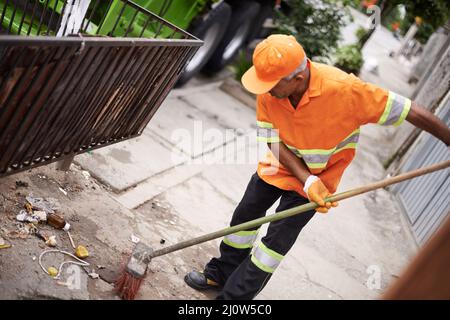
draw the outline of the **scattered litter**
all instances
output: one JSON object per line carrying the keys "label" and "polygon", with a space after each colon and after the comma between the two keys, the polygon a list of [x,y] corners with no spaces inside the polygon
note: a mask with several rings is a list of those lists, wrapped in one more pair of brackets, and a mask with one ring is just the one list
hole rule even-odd
{"label": "scattered litter", "polygon": [[6,249],[11,247],[11,245],[6,243],[4,239],[1,236],[0,238],[0,249]]}
{"label": "scattered litter", "polygon": [[16,217],[17,220],[21,222],[28,222],[36,224],[40,221],[40,216],[36,215],[33,213],[30,214],[24,210],[21,210],[19,214]]}
{"label": "scattered litter", "polygon": [[93,279],[97,279],[99,278],[99,274],[95,273],[97,272],[92,271],[91,273],[87,273],[89,274],[87,275]]}
{"label": "scattered litter", "polygon": [[57,245],[57,243],[56,236],[50,236],[46,242],[45,241],[46,245],[47,245],[51,247],[56,247]]}
{"label": "scattered litter", "polygon": [[21,210],[19,214],[16,217],[17,220],[21,222],[25,222],[26,218],[28,217],[28,213],[24,210]]}
{"label": "scattered litter", "polygon": [[41,268],[44,272],[50,275],[49,269],[53,267],[51,267],[47,270],[43,265],[42,260],[43,256],[49,253],[58,253],[70,256],[71,257],[77,261],[64,261],[64,262],[60,264],[59,269],[57,269],[57,274],[53,277],[58,280],[64,265],[69,264],[73,264],[78,265],[82,267],[85,267],[90,265],[89,263],[80,259],[74,255],[68,252],[60,250],[46,250],[40,254],[39,259],[38,261]]}
{"label": "scattered litter", "polygon": [[57,284],[61,286],[64,286],[69,287],[70,284],[68,282],[60,281],[56,281]]}
{"label": "scattered litter", "polygon": [[32,224],[26,224],[25,226],[21,226],[17,229],[19,230],[13,230],[8,232],[7,235],[9,238],[14,239],[19,238],[24,239],[28,238],[28,236],[36,231],[36,227]]}
{"label": "scattered litter", "polygon": [[32,259],[34,261],[36,261],[37,257],[35,256],[33,256]]}
{"label": "scattered litter", "polygon": [[38,230],[35,234],[37,237],[41,239],[45,242],[49,240],[49,236],[45,233],[43,233],[39,231]]}
{"label": "scattered litter", "polygon": [[55,277],[58,275],[58,270],[54,267],[49,267],[47,270],[47,272],[50,276]]}
{"label": "scattered litter", "polygon": [[79,245],[76,249],[75,254],[77,257],[83,259],[89,256],[89,253],[85,246]]}
{"label": "scattered litter", "polygon": [[101,265],[97,265],[97,268],[101,270],[101,269],[105,269],[105,266]]}
{"label": "scattered litter", "polygon": [[161,239],[160,242],[160,244],[163,244],[167,241],[165,239]]}
{"label": "scattered litter", "polygon": [[30,195],[26,197],[27,202],[31,205],[33,209],[37,210],[44,211],[47,213],[55,213],[55,210],[59,210],[60,206],[58,200],[53,198],[46,198],[46,199],[35,197],[30,194]]}
{"label": "scattered litter", "polygon": [[47,213],[44,211],[33,211],[33,217],[34,217],[38,218],[38,220],[43,222],[47,221]]}
{"label": "scattered litter", "polygon": [[89,172],[88,171],[84,171],[83,169],[82,173],[86,180],[89,180],[90,176],[91,176]]}
{"label": "scattered litter", "polygon": [[28,183],[20,180],[17,180],[15,183],[15,184],[17,188],[22,187],[26,188],[30,185]]}
{"label": "scattered litter", "polygon": [[67,234],[69,238],[71,245],[73,248],[74,249],[76,249],[76,247],[73,239],[69,231],[67,231]]}
{"label": "scattered litter", "polygon": [[28,234],[34,234],[39,231],[38,230],[38,229],[35,224],[29,223],[25,225],[25,229]]}
{"label": "scattered litter", "polygon": [[175,222],[171,220],[171,221],[168,222],[172,225],[175,225],[176,223]]}
{"label": "scattered litter", "polygon": [[32,214],[33,210],[32,206],[30,205],[32,204],[26,203],[25,203],[24,207],[29,214]]}
{"label": "scattered litter", "polygon": [[52,226],[58,229],[62,229],[66,231],[68,231],[70,228],[70,224],[66,222],[64,218],[59,215],[55,214],[56,213],[52,213],[47,215],[47,223]]}
{"label": "scattered litter", "polygon": [[131,237],[131,241],[136,244],[140,242],[140,238],[139,238],[132,234]]}
{"label": "scattered litter", "polygon": [[63,188],[59,187],[59,189],[66,197],[68,194]]}

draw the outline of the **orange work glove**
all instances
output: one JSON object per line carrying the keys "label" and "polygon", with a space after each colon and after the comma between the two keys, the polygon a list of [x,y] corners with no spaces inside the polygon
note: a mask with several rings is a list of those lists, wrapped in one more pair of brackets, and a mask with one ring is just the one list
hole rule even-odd
{"label": "orange work glove", "polygon": [[338,206],[338,202],[325,202],[324,199],[332,195],[327,188],[320,179],[318,176],[310,175],[305,182],[304,186],[304,190],[307,195],[309,200],[315,202],[320,206],[315,211],[322,213],[327,213],[330,208]]}

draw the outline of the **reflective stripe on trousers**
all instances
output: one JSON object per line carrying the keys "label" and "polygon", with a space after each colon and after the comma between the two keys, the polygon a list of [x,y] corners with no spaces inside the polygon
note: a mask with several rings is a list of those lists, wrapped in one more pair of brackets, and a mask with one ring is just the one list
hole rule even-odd
{"label": "reflective stripe on trousers", "polygon": [[236,233],[228,235],[224,237],[223,242],[230,246],[234,248],[241,249],[243,249],[252,248],[255,241],[256,240],[259,229],[258,230],[246,231],[240,231]]}
{"label": "reflective stripe on trousers", "polygon": [[261,242],[255,249],[252,255],[251,260],[258,268],[265,272],[269,273],[273,273],[278,266],[281,262],[284,256],[270,249]]}

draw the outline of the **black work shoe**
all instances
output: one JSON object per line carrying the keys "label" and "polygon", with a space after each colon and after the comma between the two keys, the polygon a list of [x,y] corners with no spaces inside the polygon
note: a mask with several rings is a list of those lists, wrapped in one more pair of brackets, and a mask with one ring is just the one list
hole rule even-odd
{"label": "black work shoe", "polygon": [[202,273],[194,270],[190,272],[185,275],[184,280],[189,286],[197,290],[215,289],[218,290],[220,289],[220,285],[216,282],[212,280],[206,278],[206,276]]}

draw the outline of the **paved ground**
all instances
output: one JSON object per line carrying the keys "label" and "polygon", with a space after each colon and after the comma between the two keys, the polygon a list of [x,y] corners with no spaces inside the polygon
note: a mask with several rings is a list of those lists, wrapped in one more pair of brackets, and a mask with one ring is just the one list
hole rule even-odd
{"label": "paved ground", "polygon": [[[227,226],[232,213],[256,167],[256,159],[251,159],[259,150],[255,140],[255,112],[219,89],[219,82],[173,91],[165,102],[141,137],[76,157],[77,164],[66,174],[54,170],[54,165],[36,169],[3,179],[0,188],[2,198],[0,234],[13,247],[0,250],[0,298],[38,298],[91,299],[115,298],[111,284],[117,275],[125,255],[134,246],[130,239],[132,233],[156,249]],[[398,274],[416,251],[416,246],[394,198],[384,189],[344,201],[327,215],[317,214],[305,228],[296,243],[258,299],[372,299],[377,297]],[[43,197],[55,197],[60,201],[63,215],[74,225],[72,233],[76,243],[88,245],[91,267],[100,275],[100,279],[90,279],[84,271],[80,272],[79,287],[74,289],[52,280],[40,270],[36,257],[46,248],[41,240],[31,235],[22,239],[11,236],[11,232],[22,226],[14,220],[28,193]],[[151,262],[150,271],[138,299],[206,299],[214,296],[196,292],[185,285],[183,279],[184,273],[194,268],[200,269],[217,251],[218,240],[155,259]],[[382,161],[388,155],[394,130],[367,125],[363,130],[356,158],[345,174],[340,187],[341,191],[385,177]],[[365,55],[377,51],[380,64],[378,77],[364,70],[360,76],[408,95],[411,89],[404,84],[405,74],[400,64],[386,57],[386,51],[399,45],[395,39],[382,30],[377,32],[365,50]],[[71,251],[66,234],[48,227],[42,227],[48,232],[56,235],[59,243],[58,248]],[[49,256],[46,265],[57,265],[61,258]],[[28,187],[14,187],[17,180],[28,182]],[[82,170],[88,170],[95,179],[84,176]],[[62,277],[66,280],[72,275],[65,272]],[[376,280],[379,274],[379,288]]]}

